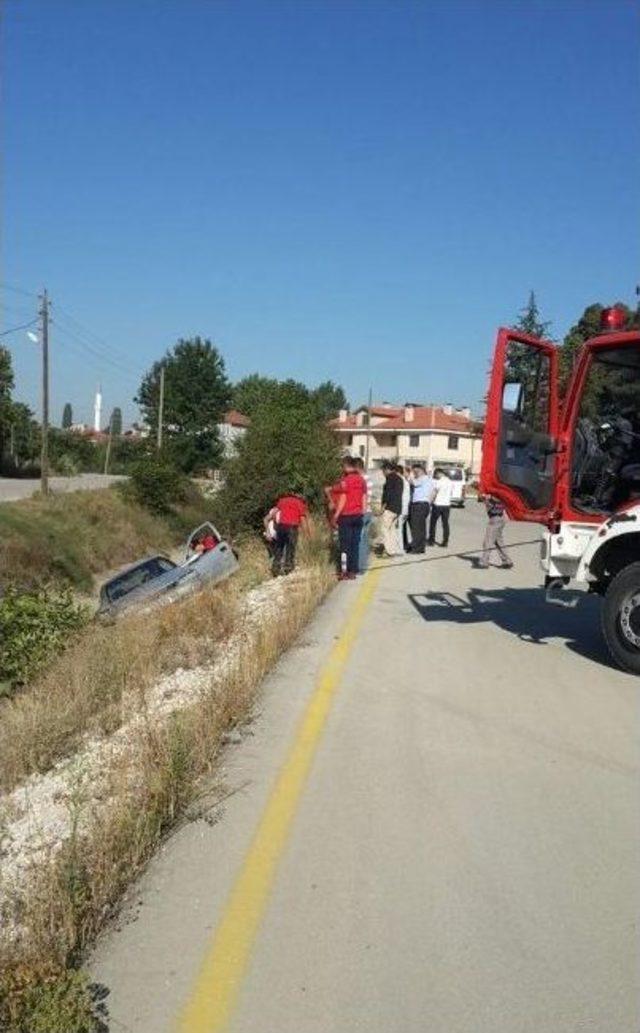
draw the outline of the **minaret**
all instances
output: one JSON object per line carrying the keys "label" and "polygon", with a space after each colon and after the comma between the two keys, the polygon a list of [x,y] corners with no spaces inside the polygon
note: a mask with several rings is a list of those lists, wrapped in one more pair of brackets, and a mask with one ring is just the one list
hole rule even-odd
{"label": "minaret", "polygon": [[95,397],[94,410],[94,429],[97,433],[101,431],[101,416],[102,400],[101,387],[99,384],[97,390]]}

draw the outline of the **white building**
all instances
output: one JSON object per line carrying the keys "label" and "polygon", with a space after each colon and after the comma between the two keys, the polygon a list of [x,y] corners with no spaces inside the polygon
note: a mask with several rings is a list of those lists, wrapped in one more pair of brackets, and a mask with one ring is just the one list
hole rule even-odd
{"label": "white building", "polygon": [[222,420],[217,426],[225,457],[231,456],[234,452],[237,441],[245,434],[250,422],[249,418],[235,410],[230,410],[224,414]]}
{"label": "white building", "polygon": [[369,467],[378,467],[386,460],[401,463],[423,462],[430,470],[439,465],[458,465],[476,475],[480,472],[482,453],[482,428],[472,417],[469,408],[456,409],[450,404],[439,406],[407,403],[401,407],[382,402],[371,407],[363,406],[352,413],[342,409],[337,419],[330,421],[331,428],[339,435],[344,451],[368,459]]}

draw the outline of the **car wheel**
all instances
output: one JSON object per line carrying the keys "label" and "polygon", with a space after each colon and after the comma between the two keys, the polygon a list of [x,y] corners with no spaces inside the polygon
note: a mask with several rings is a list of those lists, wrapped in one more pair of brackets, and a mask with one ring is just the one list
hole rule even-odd
{"label": "car wheel", "polygon": [[601,619],[604,636],[611,655],[618,666],[632,674],[640,674],[640,561],[626,567],[615,576],[610,583],[605,594],[602,608]]}

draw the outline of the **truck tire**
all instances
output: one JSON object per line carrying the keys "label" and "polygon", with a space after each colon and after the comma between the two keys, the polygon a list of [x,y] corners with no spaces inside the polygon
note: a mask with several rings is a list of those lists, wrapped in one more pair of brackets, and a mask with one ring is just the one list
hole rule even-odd
{"label": "truck tire", "polygon": [[635,562],[622,569],[611,581],[604,596],[601,617],[603,632],[607,645],[612,657],[618,666],[632,674],[640,674],[640,562]]}

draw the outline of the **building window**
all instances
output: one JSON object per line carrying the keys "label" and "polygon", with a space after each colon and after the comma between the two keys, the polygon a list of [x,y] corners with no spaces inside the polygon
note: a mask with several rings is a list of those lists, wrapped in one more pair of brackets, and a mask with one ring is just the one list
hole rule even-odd
{"label": "building window", "polygon": [[409,437],[409,446],[412,448],[418,448],[420,441],[420,436],[417,434],[410,434]]}
{"label": "building window", "polygon": [[458,450],[459,444],[459,435],[449,435],[448,440],[448,450]]}
{"label": "building window", "polygon": [[364,458],[365,454],[365,446],[361,446],[363,445],[359,446],[359,454],[361,458]]}
{"label": "building window", "polygon": [[351,434],[347,436],[347,445],[350,446],[353,444],[353,435]]}

